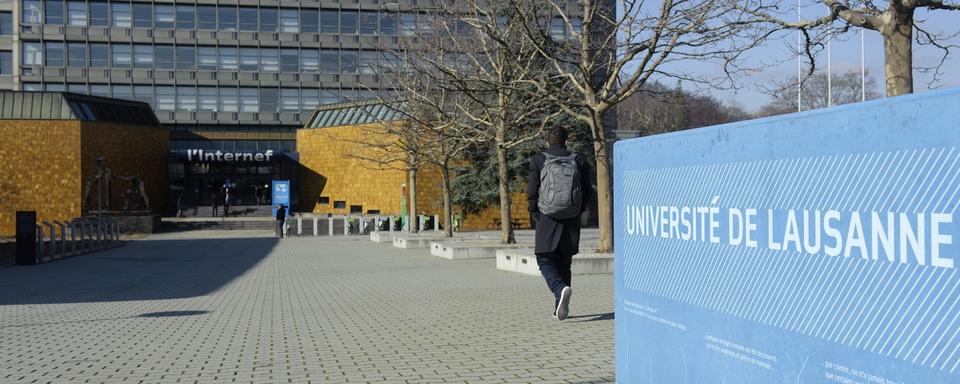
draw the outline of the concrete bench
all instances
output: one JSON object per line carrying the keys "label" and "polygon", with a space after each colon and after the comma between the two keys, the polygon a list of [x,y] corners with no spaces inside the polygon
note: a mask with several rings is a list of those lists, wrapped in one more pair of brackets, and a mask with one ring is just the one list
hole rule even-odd
{"label": "concrete bench", "polygon": [[403,233],[394,233],[393,238],[393,246],[399,248],[407,249],[430,248],[431,242],[438,241],[467,241],[470,239],[485,239],[487,238],[475,235],[463,235],[453,238],[445,237],[440,233],[432,232],[434,233],[419,233],[415,234]]}
{"label": "concrete bench", "polygon": [[431,242],[431,255],[451,260],[460,259],[470,259],[495,258],[499,249],[520,249],[533,247],[532,243],[505,244],[495,241],[484,240],[480,241],[437,241]]}
{"label": "concrete bench", "polygon": [[[531,247],[524,249],[500,249],[496,251],[496,265],[498,270],[540,276],[539,268],[536,261],[536,257]],[[598,274],[612,274],[614,269],[613,254],[580,253],[572,258],[571,271],[573,275]]]}
{"label": "concrete bench", "polygon": [[392,243],[393,233],[389,232],[370,232],[369,236],[371,242],[380,243]]}

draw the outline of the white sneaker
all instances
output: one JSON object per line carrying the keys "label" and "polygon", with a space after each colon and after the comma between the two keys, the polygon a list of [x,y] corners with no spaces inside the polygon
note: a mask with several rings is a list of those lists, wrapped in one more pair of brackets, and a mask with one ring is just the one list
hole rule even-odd
{"label": "white sneaker", "polygon": [[558,320],[564,320],[568,317],[569,311],[569,303],[572,292],[572,289],[568,286],[562,289],[559,302],[557,307],[556,314]]}

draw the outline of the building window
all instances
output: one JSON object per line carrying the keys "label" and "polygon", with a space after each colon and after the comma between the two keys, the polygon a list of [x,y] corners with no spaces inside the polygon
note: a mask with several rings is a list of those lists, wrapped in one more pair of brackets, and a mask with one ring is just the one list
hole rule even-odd
{"label": "building window", "polygon": [[131,27],[132,21],[131,8],[129,3],[111,3],[111,7],[112,15],[113,26],[118,27]]}
{"label": "building window", "polygon": [[181,70],[190,70],[195,69],[195,47],[189,46],[176,46],[176,69]]}
{"label": "building window", "polygon": [[552,39],[557,40],[565,40],[565,33],[566,29],[565,26],[565,22],[562,18],[556,17],[551,19],[550,24],[549,34]]}
{"label": "building window", "polygon": [[104,2],[89,2],[89,18],[91,26],[109,26],[109,8],[108,3]]}
{"label": "building window", "polygon": [[112,88],[112,97],[116,98],[125,99],[132,99],[132,87],[127,85],[113,85]]}
{"label": "building window", "polygon": [[154,18],[156,28],[165,28],[170,29],[174,28],[175,22],[175,13],[174,6],[166,5],[156,5],[155,10]]}
{"label": "building window", "polygon": [[88,89],[86,85],[87,84],[68,84],[67,87],[67,91],[69,92],[83,94],[88,94]]}
{"label": "building window", "polygon": [[42,91],[42,84],[36,83],[24,83],[23,86],[23,90],[26,91]]}
{"label": "building window", "polygon": [[274,8],[260,8],[260,31],[265,32],[277,32],[278,16],[278,10]]}
{"label": "building window", "polygon": [[261,59],[261,63],[260,70],[267,72],[279,72],[279,50],[272,48],[264,48],[260,50]]}
{"label": "building window", "polygon": [[316,49],[303,49],[301,52],[301,68],[302,72],[307,73],[319,73],[319,51]]}
{"label": "building window", "polygon": [[282,49],[280,52],[280,68],[282,72],[299,72],[299,53],[297,49]]}
{"label": "building window", "polygon": [[299,12],[295,9],[280,9],[280,32],[295,33],[299,33]]}
{"label": "building window", "polygon": [[45,65],[47,66],[60,67],[64,66],[64,43],[57,43],[49,42],[45,44],[45,53],[44,51]]}
{"label": "building window", "polygon": [[321,73],[334,74],[339,72],[339,52],[336,50],[331,50],[325,49],[320,51],[320,69]]}
{"label": "building window", "polygon": [[45,90],[49,92],[64,92],[65,90],[65,84],[59,83],[47,83],[45,86]]}
{"label": "building window", "polygon": [[137,28],[153,28],[153,7],[149,4],[134,3],[132,7],[133,26]]}
{"label": "building window", "polygon": [[68,43],[67,50],[68,67],[82,68],[86,68],[88,66],[87,57],[87,45],[84,43]]}
{"label": "building window", "polygon": [[155,54],[155,61],[157,69],[175,69],[175,55],[173,46],[158,45],[154,46]]}
{"label": "building window", "polygon": [[340,16],[340,34],[357,34],[358,30],[358,20],[359,12],[355,10],[342,10]]}
{"label": "building window", "polygon": [[259,103],[258,90],[255,88],[240,88],[240,107],[241,112],[259,112]]}
{"label": "building window", "polygon": [[339,34],[339,15],[337,10],[322,9],[320,12],[320,16],[321,32],[327,34]]}
{"label": "building window", "polygon": [[259,63],[258,52],[257,48],[240,48],[239,53],[239,69],[245,71],[257,71],[259,68]]}
{"label": "building window", "polygon": [[217,47],[197,47],[197,61],[198,69],[203,70],[216,70],[218,67],[218,62]]}
{"label": "building window", "polygon": [[319,103],[319,89],[301,89],[301,96],[300,100],[301,104],[301,110],[305,113],[311,112],[316,109]]}
{"label": "building window", "polygon": [[168,86],[164,86],[155,88],[156,94],[156,111],[173,111],[176,109],[175,100],[176,102],[175,93],[175,88]]}
{"label": "building window", "polygon": [[196,88],[190,87],[177,87],[176,89],[177,111],[196,111],[197,107],[197,99]]}
{"label": "building window", "polygon": [[150,108],[155,108],[155,104],[153,95],[154,87],[150,86],[134,86],[134,94],[133,96],[135,100],[147,103],[152,107]]}
{"label": "building window", "polygon": [[219,53],[220,65],[220,69],[223,70],[235,71],[238,69],[237,48],[220,48]]}
{"label": "building window", "polygon": [[412,14],[401,14],[400,17],[399,30],[399,34],[403,36],[412,36],[416,34],[416,16]]}
{"label": "building window", "polygon": [[13,58],[12,51],[0,51],[0,75],[13,75]]}
{"label": "building window", "polygon": [[279,97],[279,90],[274,88],[259,88],[260,102],[260,111],[264,113],[274,113],[278,111]]}
{"label": "building window", "polygon": [[44,2],[45,20],[45,24],[64,24],[64,2],[61,0],[47,0]]}
{"label": "building window", "polygon": [[153,57],[154,50],[153,46],[147,45],[134,45],[134,66],[137,68],[154,68],[154,55]]}
{"label": "building window", "polygon": [[67,14],[68,24],[72,26],[84,26],[88,25],[88,16],[86,3],[81,1],[69,1],[67,4]]}
{"label": "building window", "polygon": [[378,14],[375,12],[365,11],[360,13],[360,27],[359,25],[360,34],[369,35],[376,35],[378,32],[378,23],[379,25]]}
{"label": "building window", "polygon": [[109,86],[105,85],[90,85],[90,95],[105,97],[110,97],[110,91]]}
{"label": "building window", "polygon": [[358,53],[355,51],[342,51],[340,57],[341,73],[354,74],[358,72]]}
{"label": "building window", "polygon": [[286,112],[299,112],[300,108],[300,101],[298,89],[280,89],[280,103],[281,111]]}
{"label": "building window", "polygon": [[220,5],[218,11],[218,30],[225,31],[235,31],[237,28],[237,7],[231,6]]}
{"label": "building window", "polygon": [[112,58],[112,66],[116,68],[130,68],[132,63],[131,45],[119,44],[115,43],[111,44]]}
{"label": "building window", "polygon": [[209,5],[197,5],[197,29],[206,30],[216,30],[217,26],[217,10],[215,6]]}
{"label": "building window", "polygon": [[176,5],[176,27],[179,29],[195,29],[195,10],[193,5]]}
{"label": "building window", "polygon": [[300,15],[300,32],[305,33],[315,33],[319,32],[319,10],[302,9]]}
{"label": "building window", "polygon": [[397,32],[397,22],[395,14],[389,13],[385,13],[381,15],[379,22],[380,22],[380,34],[388,36],[396,36]]}
{"label": "building window", "polygon": [[42,23],[42,4],[40,0],[24,0],[22,3],[21,22],[25,24],[38,24]]}
{"label": "building window", "polygon": [[239,7],[239,31],[258,31],[258,9],[254,7]]}
{"label": "building window", "polygon": [[109,48],[107,44],[90,44],[89,49],[90,67],[95,68],[105,68],[109,67]]}
{"label": "building window", "polygon": [[375,51],[361,51],[358,56],[359,60],[358,69],[360,74],[376,74],[379,55],[379,52]]}
{"label": "building window", "polygon": [[225,112],[238,112],[238,92],[237,88],[220,88],[219,91],[219,110]]}
{"label": "building window", "polygon": [[202,87],[198,89],[198,103],[199,101],[198,109],[199,111],[212,112],[217,112],[218,108],[217,88],[207,87]]}

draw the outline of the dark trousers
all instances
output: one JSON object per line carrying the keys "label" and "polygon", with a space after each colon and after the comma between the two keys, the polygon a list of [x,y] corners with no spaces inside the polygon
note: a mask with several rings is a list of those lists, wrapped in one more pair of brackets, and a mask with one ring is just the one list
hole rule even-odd
{"label": "dark trousers", "polygon": [[573,255],[571,252],[566,252],[559,246],[554,252],[546,253],[537,253],[537,262],[541,273],[548,287],[555,297],[554,310],[559,302],[560,295],[563,288],[571,285],[571,262]]}
{"label": "dark trousers", "polygon": [[276,235],[279,237],[285,237],[284,230],[284,228],[285,220],[276,220]]}

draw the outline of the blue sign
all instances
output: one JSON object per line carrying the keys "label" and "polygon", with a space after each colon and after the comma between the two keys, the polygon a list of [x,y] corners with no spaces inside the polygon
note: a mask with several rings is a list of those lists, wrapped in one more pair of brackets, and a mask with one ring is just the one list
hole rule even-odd
{"label": "blue sign", "polygon": [[290,180],[272,180],[272,217],[276,217],[277,208],[279,204],[283,204],[286,207],[288,216],[290,213]]}
{"label": "blue sign", "polygon": [[887,99],[854,105],[618,142],[615,146],[615,241],[616,379],[622,383],[960,383],[960,228],[956,214],[960,197],[960,89]]}

